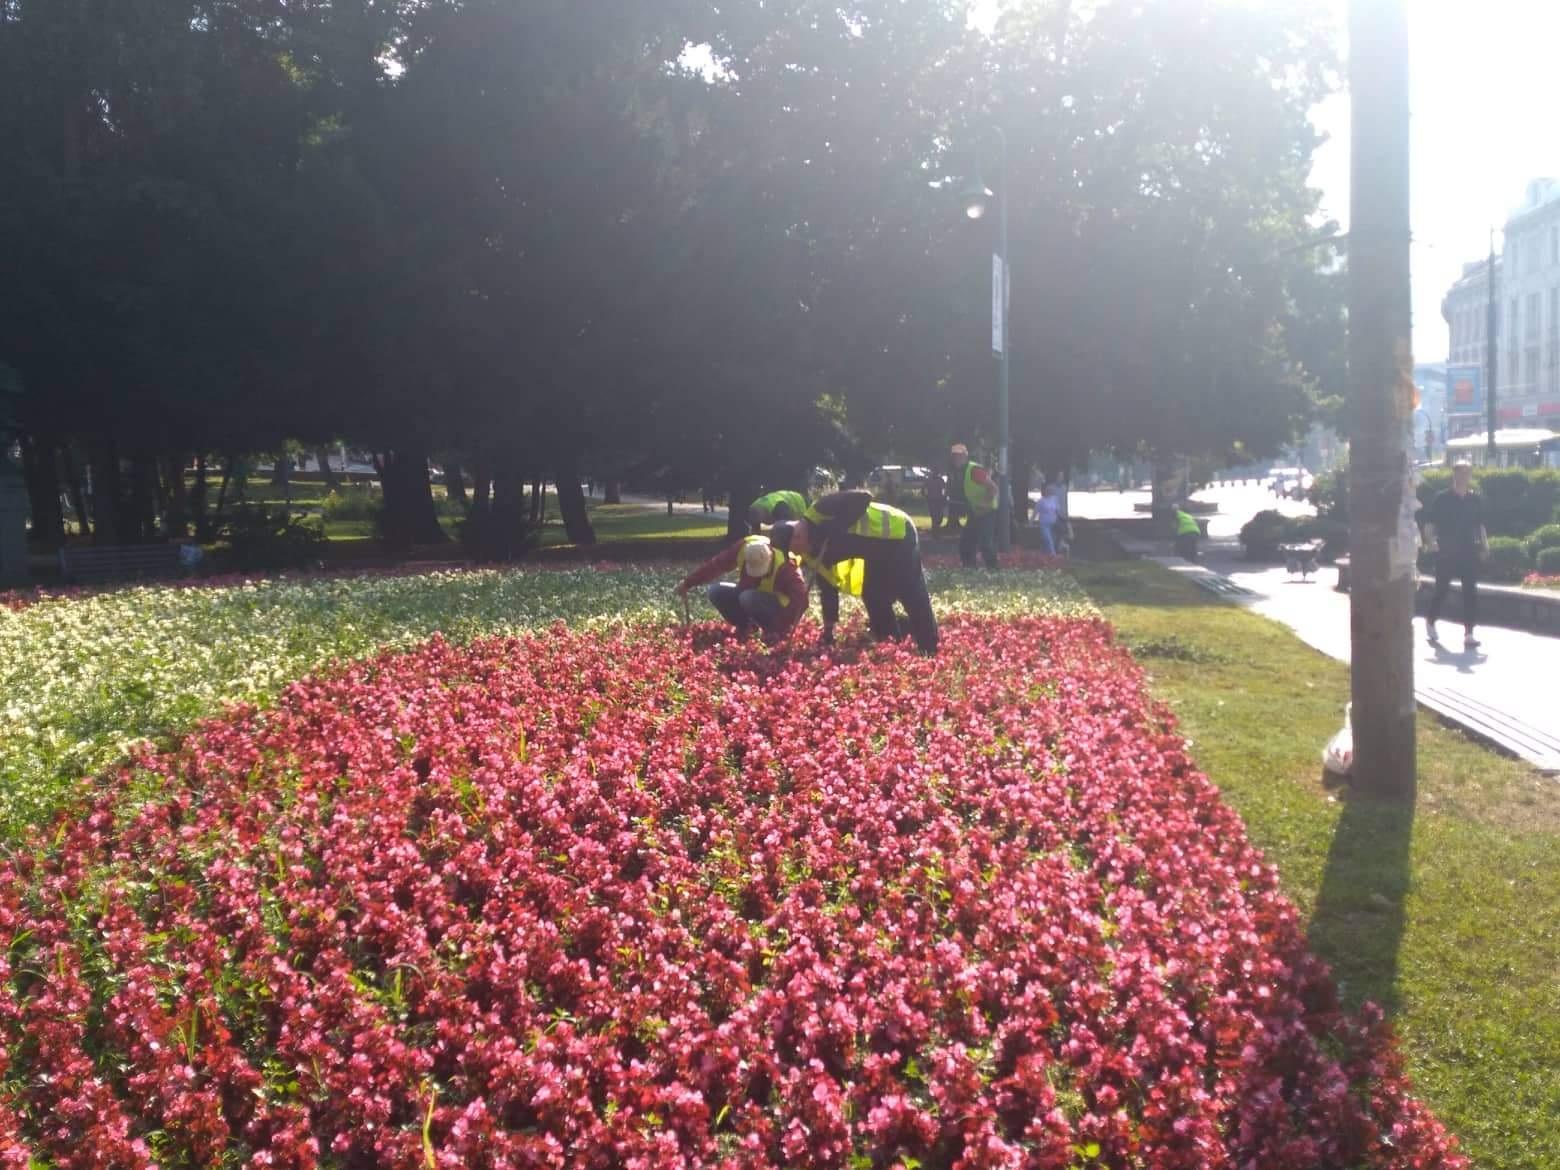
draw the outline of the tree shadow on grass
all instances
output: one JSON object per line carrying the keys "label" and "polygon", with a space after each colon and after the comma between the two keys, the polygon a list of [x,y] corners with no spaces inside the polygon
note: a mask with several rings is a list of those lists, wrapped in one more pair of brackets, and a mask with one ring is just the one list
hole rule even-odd
{"label": "tree shadow on grass", "polygon": [[1413,801],[1378,799],[1345,787],[1337,790],[1344,809],[1337,824],[1308,934],[1310,949],[1330,964],[1344,1002],[1352,1009],[1365,1000],[1375,1001],[1391,1016],[1398,1008],[1398,959],[1405,926],[1405,900],[1411,887],[1410,849],[1415,810]]}

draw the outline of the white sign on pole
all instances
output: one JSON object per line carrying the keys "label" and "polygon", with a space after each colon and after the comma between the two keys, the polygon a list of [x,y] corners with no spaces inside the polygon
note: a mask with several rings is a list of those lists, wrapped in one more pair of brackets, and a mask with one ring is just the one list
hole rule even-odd
{"label": "white sign on pole", "polygon": [[1002,354],[1005,342],[1003,331],[1003,301],[1004,281],[1003,260],[999,255],[993,254],[992,311],[992,348],[994,353]]}

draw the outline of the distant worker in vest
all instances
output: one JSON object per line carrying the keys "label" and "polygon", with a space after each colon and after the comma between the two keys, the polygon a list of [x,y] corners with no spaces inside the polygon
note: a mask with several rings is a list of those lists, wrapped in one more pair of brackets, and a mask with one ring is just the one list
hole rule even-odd
{"label": "distant worker in vest", "polygon": [[[901,509],[873,501],[867,490],[842,491],[823,497],[806,509],[801,520],[776,527],[773,534],[776,546],[801,559],[803,565],[817,575],[823,619],[823,644],[833,644],[841,591],[860,598],[866,609],[872,637],[897,639],[910,634],[923,654],[936,653],[939,633],[927,589],[915,524]],[[895,608],[896,602],[904,608],[906,621],[902,622]]]}
{"label": "distant worker in vest", "polygon": [[[743,636],[755,625],[771,640],[778,641],[789,635],[807,608],[808,586],[795,561],[773,546],[768,536],[749,536],[737,545],[727,547],[689,574],[675,589],[681,597],[697,586],[708,584],[708,602]],[[736,583],[718,580],[734,570],[739,574]]]}
{"label": "distant worker in vest", "polygon": [[1176,507],[1175,516],[1176,525],[1175,544],[1176,554],[1187,561],[1196,562],[1199,558],[1198,546],[1201,530],[1195,518],[1183,506]]}
{"label": "distant worker in vest", "polygon": [[998,503],[998,485],[988,470],[971,460],[968,449],[963,443],[952,445],[950,454],[955,478],[949,485],[950,493],[963,499],[967,517],[960,540],[960,556],[964,567],[973,568],[977,563],[977,552],[988,570],[996,570],[999,565],[996,546],[996,515]]}
{"label": "distant worker in vest", "polygon": [[807,500],[800,492],[789,490],[775,490],[762,495],[753,501],[748,511],[748,522],[751,530],[756,533],[764,526],[769,526],[800,518],[807,507]]}

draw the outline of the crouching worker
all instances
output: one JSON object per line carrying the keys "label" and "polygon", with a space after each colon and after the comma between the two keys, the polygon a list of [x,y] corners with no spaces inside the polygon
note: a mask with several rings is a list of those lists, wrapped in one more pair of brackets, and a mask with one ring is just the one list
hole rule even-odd
{"label": "crouching worker", "polygon": [[761,496],[754,500],[749,509],[748,522],[751,531],[758,533],[762,527],[800,518],[807,507],[807,500],[801,493],[789,490],[775,490]]}
{"label": "crouching worker", "polygon": [[[927,589],[914,522],[902,510],[872,501],[867,491],[849,491],[825,496],[807,508],[801,520],[776,526],[772,534],[777,547],[796,557],[818,577],[825,644],[831,643],[839,612],[839,595],[843,591],[861,599],[867,611],[870,632],[874,638],[899,638],[911,634],[922,653],[934,654],[938,646],[938,628]],[[895,610],[896,601],[905,609],[907,627]]]}
{"label": "crouching worker", "polygon": [[[691,589],[711,582],[706,594],[712,606],[743,636],[755,625],[772,641],[787,637],[807,608],[808,587],[798,567],[789,557],[775,549],[766,536],[750,536],[734,547],[727,547],[689,574],[675,589],[680,596],[686,596]],[[716,580],[734,570],[739,574],[735,583]]]}

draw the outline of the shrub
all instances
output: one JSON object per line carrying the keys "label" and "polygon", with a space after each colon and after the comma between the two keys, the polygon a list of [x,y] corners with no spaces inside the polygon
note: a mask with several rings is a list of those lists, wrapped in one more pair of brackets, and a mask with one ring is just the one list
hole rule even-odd
{"label": "shrub", "polygon": [[379,492],[366,485],[331,490],[322,503],[322,516],[327,521],[353,521],[374,520],[382,510],[382,499]]}
{"label": "shrub", "polygon": [[1545,576],[1560,575],[1560,547],[1550,547],[1541,550],[1535,558],[1535,567],[1539,575]]}
{"label": "shrub", "polygon": [[1289,517],[1275,510],[1268,510],[1259,513],[1241,529],[1240,538],[1247,560],[1277,560],[1279,545],[1322,539],[1324,543],[1323,557],[1333,557],[1347,548],[1348,526],[1346,522],[1332,516],[1315,518]]}
{"label": "shrub", "polygon": [[236,510],[220,534],[228,546],[227,557],[232,568],[241,571],[299,568],[316,564],[326,542],[321,526],[292,516],[284,509],[270,509],[263,505],[245,505]]}
{"label": "shrub", "polygon": [[1529,556],[1536,561],[1543,551],[1560,548],[1560,523],[1552,523],[1538,529],[1526,540],[1526,545]]}
{"label": "shrub", "polygon": [[1485,573],[1491,581],[1508,582],[1520,582],[1531,568],[1531,560],[1523,541],[1506,536],[1492,536],[1489,542],[1489,556]]}
{"label": "shrub", "polygon": [[1308,501],[1318,509],[1319,515],[1346,522],[1349,518],[1348,469],[1346,465],[1316,477],[1308,494]]}

